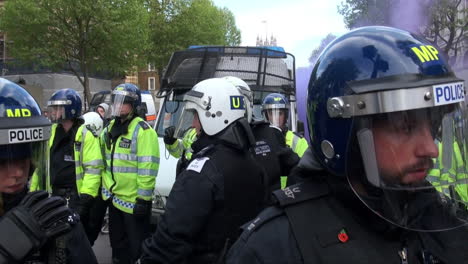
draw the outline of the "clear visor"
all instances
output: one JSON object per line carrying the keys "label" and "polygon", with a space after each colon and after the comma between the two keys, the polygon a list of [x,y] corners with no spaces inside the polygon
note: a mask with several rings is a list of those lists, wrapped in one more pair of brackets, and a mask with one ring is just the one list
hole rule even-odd
{"label": "clear visor", "polygon": [[182,139],[187,131],[188,130],[194,127],[194,122],[196,119],[198,120],[196,111],[193,109],[187,109],[185,103],[182,109],[180,118],[176,126],[176,127],[174,135],[176,138]]}
{"label": "clear visor", "polygon": [[[357,144],[351,144],[359,149],[359,155],[355,155],[357,151],[349,151],[347,159],[347,177],[354,191],[363,202],[378,215],[394,224],[407,229],[422,231],[438,231],[451,229],[467,224],[468,176],[466,164],[467,138],[466,129],[466,111],[464,103],[436,107],[357,117],[353,121],[356,131]],[[362,161],[357,160],[361,155]]]}
{"label": "clear visor", "polygon": [[111,117],[122,117],[126,116],[131,113],[132,108],[130,103],[128,103],[128,99],[126,95],[122,93],[119,93],[115,94],[115,93],[112,95],[113,101],[111,108]]}
{"label": "clear visor", "polygon": [[284,129],[286,128],[288,119],[288,112],[290,112],[286,109],[278,109],[272,108],[274,109],[268,109],[264,110],[265,119],[268,120],[270,124],[279,128]]}
{"label": "clear visor", "polygon": [[7,193],[11,194],[19,192],[25,189],[33,173],[39,177],[34,177],[35,181],[34,184],[38,186],[40,189],[45,190],[48,185],[47,178],[49,166],[48,157],[49,157],[47,141],[38,141],[40,142],[20,143],[16,144],[0,145],[0,173],[2,181],[0,188],[0,193]]}
{"label": "clear visor", "polygon": [[47,107],[48,117],[53,123],[57,123],[61,121],[66,119],[65,106],[63,105],[51,105]]}

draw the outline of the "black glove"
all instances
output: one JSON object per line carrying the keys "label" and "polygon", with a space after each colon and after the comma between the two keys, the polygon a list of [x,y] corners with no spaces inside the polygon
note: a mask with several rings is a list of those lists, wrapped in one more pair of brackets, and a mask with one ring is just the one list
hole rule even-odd
{"label": "black glove", "polygon": [[164,131],[165,134],[163,139],[165,144],[170,145],[171,145],[177,140],[174,136],[175,131],[175,127],[173,126],[168,126]]}
{"label": "black glove", "polygon": [[85,220],[89,215],[90,207],[91,209],[94,199],[91,195],[90,195],[83,193],[84,194],[80,194],[80,199],[76,210],[82,220],[85,221]]}
{"label": "black glove", "polygon": [[69,231],[71,227],[67,220],[72,214],[68,208],[64,199],[60,197],[48,197],[48,193],[44,191],[38,191],[27,194],[18,206],[10,210],[0,221],[0,261],[6,260],[8,262],[22,262],[31,253],[41,248],[47,240],[65,233]]}
{"label": "black glove", "polygon": [[291,148],[287,147],[282,147],[277,153],[280,163],[282,175],[289,175],[289,174],[293,167],[297,165],[299,163],[300,159],[299,157]]}
{"label": "black glove", "polygon": [[152,207],[152,201],[148,201],[138,198],[137,197],[136,202],[133,211],[133,215],[140,218],[147,217],[150,215]]}

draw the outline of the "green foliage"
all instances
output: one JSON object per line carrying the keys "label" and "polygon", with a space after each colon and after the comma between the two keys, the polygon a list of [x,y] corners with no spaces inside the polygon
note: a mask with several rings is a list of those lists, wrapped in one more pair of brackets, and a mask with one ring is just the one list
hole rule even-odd
{"label": "green foliage", "polygon": [[396,1],[388,0],[346,0],[338,6],[338,13],[343,15],[346,27],[350,29],[362,26],[371,25],[389,25],[390,21],[389,10],[391,10]]}
{"label": "green foliage", "polygon": [[0,16],[0,29],[7,34],[7,39],[15,44],[9,46],[10,55],[16,58],[42,64],[51,67],[59,67],[66,63],[79,65],[79,71],[74,72],[85,88],[85,94],[89,99],[89,92],[87,76],[90,70],[103,70],[109,72],[121,73],[130,70],[136,65],[141,65],[146,62],[143,56],[148,47],[148,13],[141,0],[17,0],[7,0]]}
{"label": "green foliage", "polygon": [[[468,10],[464,4],[463,0],[430,0],[418,3],[419,12],[427,19],[427,24],[418,25],[419,29],[415,33],[420,34],[438,46],[444,53],[448,55],[452,64],[457,60],[457,56],[464,55],[460,53],[468,48],[466,44],[468,25]],[[392,12],[397,12],[406,6],[407,2],[404,0],[344,0],[338,8],[338,12],[343,16],[346,26],[351,29],[362,26],[373,25],[381,25],[394,26],[391,20]]]}
{"label": "green foliage", "polygon": [[320,45],[312,51],[312,52],[309,58],[309,63],[312,65],[314,65],[317,61],[319,57],[322,52],[330,42],[332,42],[336,37],[336,36],[330,33],[326,37],[322,39]]}
{"label": "green foliage", "polygon": [[191,45],[239,45],[241,41],[240,36],[240,31],[236,28],[234,16],[229,10],[216,7],[211,0],[149,0],[151,19],[150,23],[151,33],[151,42],[152,46],[149,55],[149,60],[154,63],[160,73],[168,62],[172,53],[176,51],[185,49]]}

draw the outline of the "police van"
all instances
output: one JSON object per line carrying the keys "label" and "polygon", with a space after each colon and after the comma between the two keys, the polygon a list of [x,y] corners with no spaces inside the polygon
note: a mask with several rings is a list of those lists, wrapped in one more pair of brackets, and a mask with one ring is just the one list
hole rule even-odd
{"label": "police van", "polygon": [[173,53],[161,80],[161,87],[157,95],[161,100],[159,113],[154,127],[158,135],[158,141],[160,153],[160,164],[155,189],[155,197],[153,205],[153,215],[158,215],[164,212],[165,203],[174,182],[176,174],[177,159],[171,156],[165,147],[163,139],[164,131],[167,127],[176,125],[181,113],[183,96],[188,91],[198,82],[210,78],[229,76],[234,76],[240,78],[246,82],[253,92],[254,102],[253,116],[254,120],[262,120],[261,105],[264,97],[271,93],[282,93],[289,99],[290,105],[289,130],[297,131],[298,124],[296,108],[295,85],[295,59],[293,55],[284,51],[282,47],[253,47],[201,46],[192,46],[187,49]]}

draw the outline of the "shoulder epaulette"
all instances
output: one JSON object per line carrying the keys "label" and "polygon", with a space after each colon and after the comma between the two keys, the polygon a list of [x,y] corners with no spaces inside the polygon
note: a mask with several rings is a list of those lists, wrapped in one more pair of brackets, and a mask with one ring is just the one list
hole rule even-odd
{"label": "shoulder epaulette", "polygon": [[147,129],[151,127],[150,126],[146,121],[140,121],[139,124],[145,131]]}
{"label": "shoulder epaulette", "polygon": [[286,187],[286,188],[274,191],[273,194],[277,201],[280,207],[285,207],[289,205],[312,199],[316,199],[323,196],[327,195],[329,193],[329,189],[327,184],[314,181],[305,181],[294,185]]}
{"label": "shoulder epaulette", "polygon": [[214,146],[215,145],[211,144],[207,146],[196,153],[192,155],[192,159],[196,158],[200,158],[206,156],[214,150]]}
{"label": "shoulder epaulette", "polygon": [[275,206],[271,206],[273,207],[268,207],[264,210],[254,219],[240,227],[243,231],[244,232],[240,235],[242,239],[246,239],[257,229],[264,224],[277,217],[284,214],[284,212],[282,209]]}

